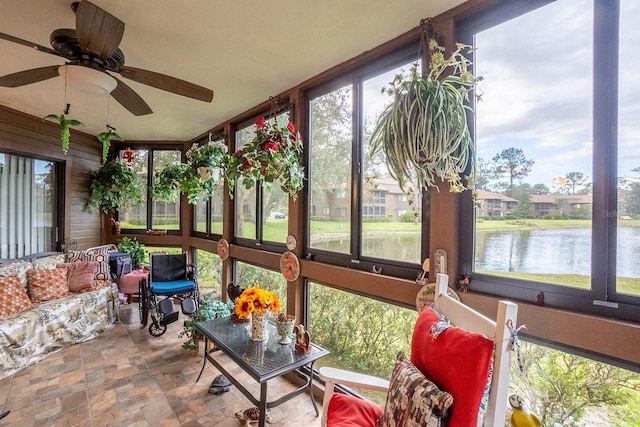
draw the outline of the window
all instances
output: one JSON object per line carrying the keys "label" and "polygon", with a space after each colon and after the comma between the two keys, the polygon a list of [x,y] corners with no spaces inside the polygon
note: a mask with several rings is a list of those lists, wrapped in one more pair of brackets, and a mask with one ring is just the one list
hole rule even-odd
{"label": "window", "polygon": [[[634,49],[640,37],[631,29],[640,17],[639,7],[633,1],[620,1],[622,12],[618,16],[616,0],[561,0],[550,3],[543,1],[527,2],[528,11],[523,14],[522,5],[504,4],[487,13],[460,23],[462,40],[474,45],[474,72],[485,79],[480,84],[483,100],[475,105],[474,134],[478,158],[479,190],[497,193],[504,199],[514,199],[509,217],[473,222],[471,199],[467,194],[460,223],[475,223],[474,231],[461,236],[460,273],[473,273],[475,290],[535,301],[541,291],[546,303],[621,318],[640,319],[632,305],[640,302],[635,296],[640,296],[640,273],[634,261],[640,248],[640,236],[634,216],[633,198],[638,162],[634,156],[638,126],[632,109],[637,108],[633,78]],[[617,63],[618,22],[620,18],[620,67]],[[615,136],[616,119],[610,111],[619,111],[620,132]],[[549,48],[562,39],[563,49]],[[619,158],[612,158],[617,146]],[[498,204],[488,206],[495,211]],[[611,83],[618,81],[619,89]],[[618,219],[621,215],[632,219]]]}
{"label": "window", "polygon": [[280,273],[247,263],[235,261],[235,283],[242,288],[247,289],[251,287],[257,287],[268,290],[277,294],[281,302],[281,311],[287,313],[287,281]]}
{"label": "window", "polygon": [[60,186],[60,178],[63,165],[55,162],[8,154],[0,153],[0,258],[16,258],[41,252],[56,251],[63,234],[63,222],[60,213],[62,192]]}
{"label": "window", "polygon": [[[181,159],[181,151],[177,149],[151,149],[149,150],[134,150],[132,168],[137,171],[139,180],[137,184],[142,188],[143,202],[140,206],[127,207],[118,212],[118,218],[122,230],[126,232],[145,232],[149,229],[167,230],[174,235],[180,228],[180,197],[174,203],[161,200],[152,200],[150,196],[150,189],[153,184],[154,174],[168,164],[179,163]],[[150,175],[148,171],[154,171]],[[149,199],[153,202],[148,203]]]}
{"label": "window", "polygon": [[[417,58],[417,47],[410,46],[363,68],[339,80],[315,89],[309,95],[310,126],[309,149],[309,180],[310,198],[308,231],[309,251],[316,260],[371,271],[374,266],[384,267],[385,274],[414,279],[421,260],[427,257],[427,225],[413,219],[421,216],[423,200],[420,194],[415,201],[403,193],[397,181],[389,175],[383,153],[371,153],[369,142],[379,116],[392,99],[383,89],[399,73],[408,71]],[[410,210],[415,216],[403,214]]]}
{"label": "window", "polygon": [[[193,228],[194,234],[200,237],[207,237],[211,235],[218,236],[222,235],[225,190],[223,184],[215,184],[210,197],[207,201],[204,201],[202,195],[198,197],[197,202],[194,206],[194,215]],[[219,136],[212,139],[210,135],[209,141],[203,141],[198,144],[205,144],[212,140],[215,143],[225,143],[225,137]],[[215,182],[221,182],[218,180],[221,172],[219,168],[212,168],[211,174]]]}
{"label": "window", "polygon": [[[277,178],[269,187],[261,182],[248,189],[242,184],[242,180],[238,180],[235,185],[236,223],[235,237],[255,240],[261,244],[267,242],[280,244],[284,245],[288,232],[288,205],[289,201],[288,194],[282,190]],[[240,149],[254,138],[255,131],[254,122],[248,122],[240,126],[236,133],[236,148]],[[289,123],[288,111],[277,114],[274,118],[267,119],[270,124],[275,119],[279,125]]]}

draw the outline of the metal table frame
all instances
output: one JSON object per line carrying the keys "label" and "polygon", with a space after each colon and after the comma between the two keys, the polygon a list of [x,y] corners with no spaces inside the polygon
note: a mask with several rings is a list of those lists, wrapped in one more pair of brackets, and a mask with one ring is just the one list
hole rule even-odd
{"label": "metal table frame", "polygon": [[[268,338],[264,341],[258,342],[251,341],[250,334],[250,323],[232,323],[229,317],[196,323],[196,328],[205,336],[204,358],[202,367],[196,382],[198,382],[208,361],[215,367],[255,405],[260,409],[259,427],[265,427],[266,410],[277,406],[306,391],[310,392],[310,397],[317,416],[319,411],[312,394],[313,365],[316,360],[329,354],[329,351],[311,343],[311,351],[307,354],[297,353],[294,348],[294,343],[282,345],[277,342],[279,338],[274,324],[268,322],[267,329]],[[295,370],[306,380],[305,384],[273,401],[267,401],[267,381]],[[224,368],[212,355],[218,351],[222,351],[256,381],[260,384],[260,398],[258,399]],[[308,365],[310,371],[306,372],[300,369]],[[209,349],[209,342],[214,343],[216,347]]]}

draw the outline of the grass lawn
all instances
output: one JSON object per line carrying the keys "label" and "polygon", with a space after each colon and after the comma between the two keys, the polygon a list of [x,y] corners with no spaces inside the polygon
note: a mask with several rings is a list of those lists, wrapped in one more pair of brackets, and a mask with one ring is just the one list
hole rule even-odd
{"label": "grass lawn", "polygon": [[[492,230],[515,229],[546,228],[575,227],[591,227],[592,221],[583,219],[554,219],[550,220],[544,219],[501,220],[486,220],[480,219],[476,221],[476,230]],[[619,227],[640,227],[640,220],[629,220],[625,221],[621,220],[617,222]]]}

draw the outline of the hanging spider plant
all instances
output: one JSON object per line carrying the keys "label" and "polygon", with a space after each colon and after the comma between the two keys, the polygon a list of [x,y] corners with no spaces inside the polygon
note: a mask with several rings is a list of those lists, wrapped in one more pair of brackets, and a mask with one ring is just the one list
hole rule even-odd
{"label": "hanging spider plant", "polygon": [[61,131],[60,135],[62,144],[62,150],[65,155],[67,154],[69,148],[70,134],[70,126],[84,126],[83,122],[73,119],[67,119],[64,113],[60,115],[50,114],[44,117],[44,119],[52,119],[58,121],[60,125]]}
{"label": "hanging spider plant", "polygon": [[97,135],[97,139],[102,143],[102,163],[106,162],[110,148],[110,144],[112,140],[116,140],[121,141],[121,137],[115,132],[115,129],[107,125],[107,130]]}
{"label": "hanging spider plant", "polygon": [[[462,53],[471,47],[460,44],[449,58],[444,58],[444,49],[431,39],[429,45],[431,60],[428,73],[424,75],[418,72],[418,65],[414,64],[408,74],[398,74],[384,91],[394,97],[393,102],[385,108],[378,120],[370,141],[372,157],[382,150],[385,155],[389,173],[399,184],[402,190],[408,193],[425,188],[438,187],[438,182],[449,182],[451,192],[460,192],[473,188],[474,147],[466,121],[466,113],[472,109],[467,103],[469,92],[478,81],[469,70],[471,63]],[[472,172],[462,178],[470,164]]]}

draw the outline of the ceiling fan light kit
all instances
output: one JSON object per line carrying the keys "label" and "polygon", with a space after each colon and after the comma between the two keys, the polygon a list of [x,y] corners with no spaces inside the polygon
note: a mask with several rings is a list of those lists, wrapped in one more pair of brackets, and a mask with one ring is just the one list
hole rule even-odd
{"label": "ceiling fan light kit", "polygon": [[116,88],[117,84],[116,79],[106,73],[89,67],[65,64],[60,66],[58,70],[59,75],[65,78],[65,82],[72,88],[88,93],[99,95],[109,94]]}

